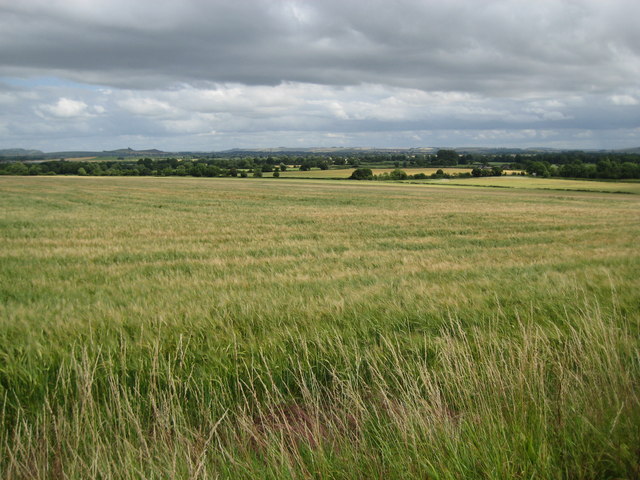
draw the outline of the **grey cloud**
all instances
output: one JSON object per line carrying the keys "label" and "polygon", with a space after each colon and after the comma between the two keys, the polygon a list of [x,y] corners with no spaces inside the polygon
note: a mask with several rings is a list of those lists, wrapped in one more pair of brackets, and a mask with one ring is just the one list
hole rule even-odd
{"label": "grey cloud", "polygon": [[[309,145],[532,145],[602,147],[640,145],[640,31],[635,24],[640,12],[638,0],[449,0],[366,0],[239,0],[234,2],[203,0],[97,0],[0,0],[0,76],[13,77],[0,85],[0,144],[9,148],[19,145],[42,149],[145,147],[206,150],[238,146]],[[40,82],[41,76],[60,81]]]}
{"label": "grey cloud", "polygon": [[640,5],[636,0],[555,2],[514,0],[502,1],[455,0],[450,2],[430,1],[285,1],[247,0],[235,2],[195,0],[180,2],[135,1],[79,2],[24,0],[0,5],[0,65],[5,74],[55,72],[66,77],[100,84],[134,88],[169,86],[177,82],[237,82],[252,85],[276,85],[283,81],[307,82],[329,85],[356,85],[363,82],[431,90],[453,90],[515,95],[532,91],[604,90],[627,87],[635,81],[631,74],[639,72],[638,49],[640,35],[630,19],[640,17]]}

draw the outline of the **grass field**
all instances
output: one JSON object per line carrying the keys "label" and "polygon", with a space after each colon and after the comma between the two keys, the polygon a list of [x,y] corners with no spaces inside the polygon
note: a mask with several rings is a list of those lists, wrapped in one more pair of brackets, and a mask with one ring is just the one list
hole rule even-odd
{"label": "grass field", "polygon": [[640,317],[640,196],[587,192],[463,187],[420,184],[260,179],[49,177],[0,177],[0,468],[1,478],[420,478],[446,479],[467,478],[637,478],[640,473],[639,333]]}
{"label": "grass field", "polygon": [[65,158],[66,161],[74,161],[79,162],[95,160],[95,159],[99,158],[98,162],[99,161],[103,161],[102,158],[97,157],[93,156],[88,156],[90,157],[81,157]]}
{"label": "grass field", "polygon": [[580,180],[556,178],[540,178],[525,176],[509,176],[456,179],[428,180],[420,181],[436,184],[447,185],[470,186],[497,187],[521,189],[573,190],[578,191],[611,192],[628,193],[640,194],[640,182],[634,181],[612,181]]}

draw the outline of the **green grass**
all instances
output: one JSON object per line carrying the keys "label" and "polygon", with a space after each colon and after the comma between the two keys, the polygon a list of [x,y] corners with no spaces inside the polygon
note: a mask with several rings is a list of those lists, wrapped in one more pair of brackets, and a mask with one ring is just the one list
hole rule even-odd
{"label": "green grass", "polygon": [[2,478],[637,478],[639,474],[640,410],[637,385],[640,380],[639,341],[640,199],[637,195],[388,183],[266,179],[0,177],[0,461]]}
{"label": "green grass", "polygon": [[508,175],[499,177],[485,177],[479,178],[457,179],[427,180],[421,182],[427,182],[444,185],[471,186],[498,187],[504,188],[527,189],[563,190],[626,193],[640,194],[640,182],[634,181],[579,180],[558,178],[541,178],[525,176],[515,176]]}

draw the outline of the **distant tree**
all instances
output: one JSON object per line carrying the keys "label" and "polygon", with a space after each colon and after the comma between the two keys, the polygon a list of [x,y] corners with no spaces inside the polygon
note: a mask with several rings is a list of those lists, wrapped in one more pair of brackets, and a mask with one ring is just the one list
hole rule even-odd
{"label": "distant tree", "polygon": [[137,163],[140,165],[144,165],[146,167],[150,169],[152,168],[154,162],[153,161],[151,158],[145,158],[143,159],[139,159]]}
{"label": "distant tree", "polygon": [[480,168],[476,167],[472,169],[471,175],[475,177],[502,176],[503,172],[502,168],[498,166],[495,166],[491,168]]}
{"label": "distant tree", "polygon": [[394,169],[389,175],[390,179],[393,180],[404,180],[408,178],[408,176],[406,172],[402,170],[398,169]]}
{"label": "distant tree", "polygon": [[278,178],[280,176],[280,172],[278,170],[274,170],[273,175],[274,178]]}
{"label": "distant tree", "polygon": [[458,164],[465,165],[472,163],[473,159],[473,158],[470,154],[466,154],[461,156],[460,156],[458,160]]}
{"label": "distant tree", "polygon": [[39,175],[43,173],[44,173],[42,167],[38,165],[31,165],[29,168],[28,174],[31,175]]}
{"label": "distant tree", "polygon": [[528,174],[537,176],[548,177],[550,176],[549,165],[547,162],[536,161],[528,164],[526,171]]}
{"label": "distant tree", "polygon": [[5,170],[8,174],[13,175],[28,175],[29,173],[29,168],[23,163],[19,162],[15,162],[8,165]]}
{"label": "distant tree", "polygon": [[371,169],[367,168],[357,168],[352,174],[349,178],[355,180],[372,180],[373,178],[373,173]]}
{"label": "distant tree", "polygon": [[502,176],[503,174],[503,170],[501,167],[497,166],[493,166],[491,169],[491,175],[494,176]]}
{"label": "distant tree", "polygon": [[458,164],[459,157],[455,150],[450,150],[442,149],[437,152],[436,158],[439,165],[448,166],[454,166]]}

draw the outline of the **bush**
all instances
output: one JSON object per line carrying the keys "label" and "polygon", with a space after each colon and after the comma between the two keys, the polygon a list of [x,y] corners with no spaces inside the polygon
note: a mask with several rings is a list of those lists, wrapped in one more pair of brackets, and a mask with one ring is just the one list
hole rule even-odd
{"label": "bush", "polygon": [[349,179],[356,180],[372,180],[373,178],[373,173],[371,169],[367,168],[357,168],[352,174],[349,178]]}
{"label": "bush", "polygon": [[14,163],[12,163],[8,165],[5,169],[6,172],[10,175],[28,175],[29,173],[29,169],[25,164],[18,162]]}
{"label": "bush", "polygon": [[394,169],[389,175],[390,179],[393,180],[406,180],[408,177],[407,173],[402,170],[398,169]]}

